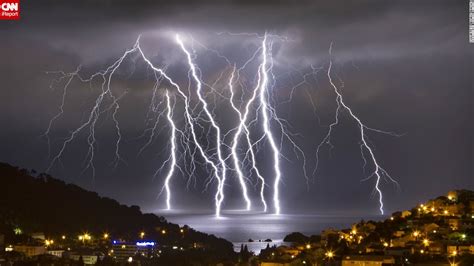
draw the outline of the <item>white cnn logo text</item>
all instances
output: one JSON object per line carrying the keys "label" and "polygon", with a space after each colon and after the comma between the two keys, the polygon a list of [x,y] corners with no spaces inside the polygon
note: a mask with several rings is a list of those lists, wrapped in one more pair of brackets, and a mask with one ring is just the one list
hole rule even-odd
{"label": "white cnn logo text", "polygon": [[1,5],[1,9],[4,11],[18,11],[18,3],[2,3]]}

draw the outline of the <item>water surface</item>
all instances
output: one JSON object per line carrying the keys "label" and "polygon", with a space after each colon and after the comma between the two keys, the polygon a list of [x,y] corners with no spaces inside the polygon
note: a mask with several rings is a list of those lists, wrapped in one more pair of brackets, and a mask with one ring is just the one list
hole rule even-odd
{"label": "water surface", "polygon": [[[340,229],[350,227],[350,225],[363,219],[370,219],[377,220],[383,217],[356,217],[321,215],[312,214],[300,215],[295,214],[287,215],[277,215],[258,213],[251,213],[236,211],[228,211],[223,214],[221,218],[217,218],[211,213],[205,214],[199,213],[193,214],[176,212],[163,214],[170,222],[182,225],[187,225],[197,230],[224,238],[232,242],[236,251],[240,251],[240,244],[247,244],[249,249],[257,253],[268,244],[263,240],[272,239],[271,245],[277,245],[284,244],[282,241],[285,236],[292,232],[300,232],[306,235],[319,234],[323,229],[332,228]],[[255,242],[248,242],[249,238]]]}

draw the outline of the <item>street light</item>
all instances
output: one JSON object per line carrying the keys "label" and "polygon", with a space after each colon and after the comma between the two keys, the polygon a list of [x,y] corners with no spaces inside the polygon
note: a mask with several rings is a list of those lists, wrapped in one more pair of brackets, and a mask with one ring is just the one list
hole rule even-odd
{"label": "street light", "polygon": [[326,252],[325,255],[328,259],[332,259],[334,256],[334,252],[330,250]]}
{"label": "street light", "polygon": [[141,231],[143,232],[140,232],[140,238],[143,239],[145,235],[145,232]]}
{"label": "street light", "polygon": [[425,239],[424,238],[423,243],[425,246],[429,246],[429,239]]}
{"label": "street light", "polygon": [[91,236],[87,233],[82,234],[84,235],[80,235],[79,234],[78,239],[84,243],[82,244],[84,244],[86,240],[91,240]]}

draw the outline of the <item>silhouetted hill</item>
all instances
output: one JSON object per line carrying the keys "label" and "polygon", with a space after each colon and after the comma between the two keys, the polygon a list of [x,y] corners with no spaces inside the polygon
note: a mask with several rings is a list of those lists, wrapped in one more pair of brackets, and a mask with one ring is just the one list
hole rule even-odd
{"label": "silhouetted hill", "polygon": [[[43,232],[48,236],[58,236],[62,234],[77,235],[85,232],[100,235],[104,232],[108,232],[113,236],[119,236],[124,239],[135,240],[140,231],[145,231],[148,239],[153,239],[164,245],[172,245],[178,242],[180,246],[197,244],[202,244],[206,250],[222,256],[231,256],[233,252],[232,244],[224,239],[198,232],[188,227],[184,227],[185,233],[184,237],[178,225],[167,222],[165,218],[150,214],[143,214],[138,206],[125,206],[110,198],[100,197],[97,193],[85,190],[73,184],[67,184],[46,174],[36,174],[36,172],[18,168],[4,163],[0,163],[0,233],[5,233],[7,238],[12,233],[14,228],[21,228],[24,233]],[[161,230],[167,231],[164,235]]]}
{"label": "silhouetted hill", "polygon": [[[447,224],[446,220],[453,219],[460,219],[465,220],[471,224],[472,216],[474,212],[474,191],[465,189],[451,190],[445,195],[429,200],[423,204],[418,205],[408,210],[394,212],[391,217],[385,219],[380,221],[362,221],[353,225],[357,227],[363,227],[366,222],[374,225],[375,235],[374,233],[360,242],[370,243],[374,239],[389,239],[393,238],[394,231],[403,229],[400,228],[418,226],[421,228],[424,224],[437,223],[442,226]],[[307,236],[299,232],[292,232],[284,237],[284,241],[300,244],[311,243],[318,243],[322,240],[320,235],[315,235]],[[474,227],[469,224],[467,231],[472,232]],[[341,231],[350,231],[350,228],[338,230]],[[410,225],[407,226],[407,220],[410,220]],[[334,229],[327,228],[330,231]]]}

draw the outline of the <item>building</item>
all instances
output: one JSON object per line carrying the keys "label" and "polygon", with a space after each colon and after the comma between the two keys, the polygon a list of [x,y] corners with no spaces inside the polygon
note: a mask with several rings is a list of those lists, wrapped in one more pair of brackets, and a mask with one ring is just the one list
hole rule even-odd
{"label": "building", "polygon": [[386,255],[404,257],[409,256],[411,252],[411,249],[407,248],[397,247],[388,247],[390,248],[386,248],[384,252],[385,254]]}
{"label": "building", "polygon": [[48,250],[47,253],[48,254],[61,258],[62,256],[65,251],[63,250]]}
{"label": "building", "polygon": [[450,230],[458,230],[460,227],[460,219],[454,218],[450,219],[448,219],[448,223],[450,228],[452,229]]}
{"label": "building", "polygon": [[392,247],[406,247],[409,242],[412,241],[412,236],[410,235],[405,235],[402,237],[396,238],[391,240],[391,243],[390,243]]}
{"label": "building", "polygon": [[446,246],[442,243],[438,242],[434,242],[429,245],[428,250],[430,254],[439,254],[437,255],[443,254],[444,250],[446,250]]}
{"label": "building", "polygon": [[78,261],[82,259],[83,263],[86,265],[94,265],[97,263],[98,257],[98,256],[94,254],[81,253],[78,253],[74,254],[70,254],[69,257],[71,260]]}
{"label": "building", "polygon": [[458,197],[458,192],[454,190],[453,191],[449,191],[447,195],[447,198],[451,201],[456,201]]}
{"label": "building", "polygon": [[46,248],[43,246],[35,246],[21,245],[17,245],[13,247],[13,249],[14,251],[22,253],[29,257],[45,254],[46,252]]}
{"label": "building", "polygon": [[435,223],[428,223],[430,224],[426,224],[422,226],[423,230],[424,233],[426,234],[430,233],[439,229],[439,225],[438,225]]}
{"label": "building", "polygon": [[402,212],[401,215],[402,218],[405,218],[413,214],[409,211],[407,210],[406,210]]}
{"label": "building", "polygon": [[401,237],[405,235],[405,231],[399,230],[398,230],[394,232],[393,235],[393,236],[397,238]]}
{"label": "building", "polygon": [[260,266],[288,266],[292,265],[290,263],[286,263],[272,262],[261,262]]}
{"label": "building", "polygon": [[44,241],[45,239],[45,234],[41,232],[34,232],[36,233],[31,233],[30,237],[37,240]]}
{"label": "building", "polygon": [[342,260],[342,266],[375,266],[390,265],[394,265],[395,263],[395,259],[393,256],[379,255],[351,255],[349,256],[345,256]]}

